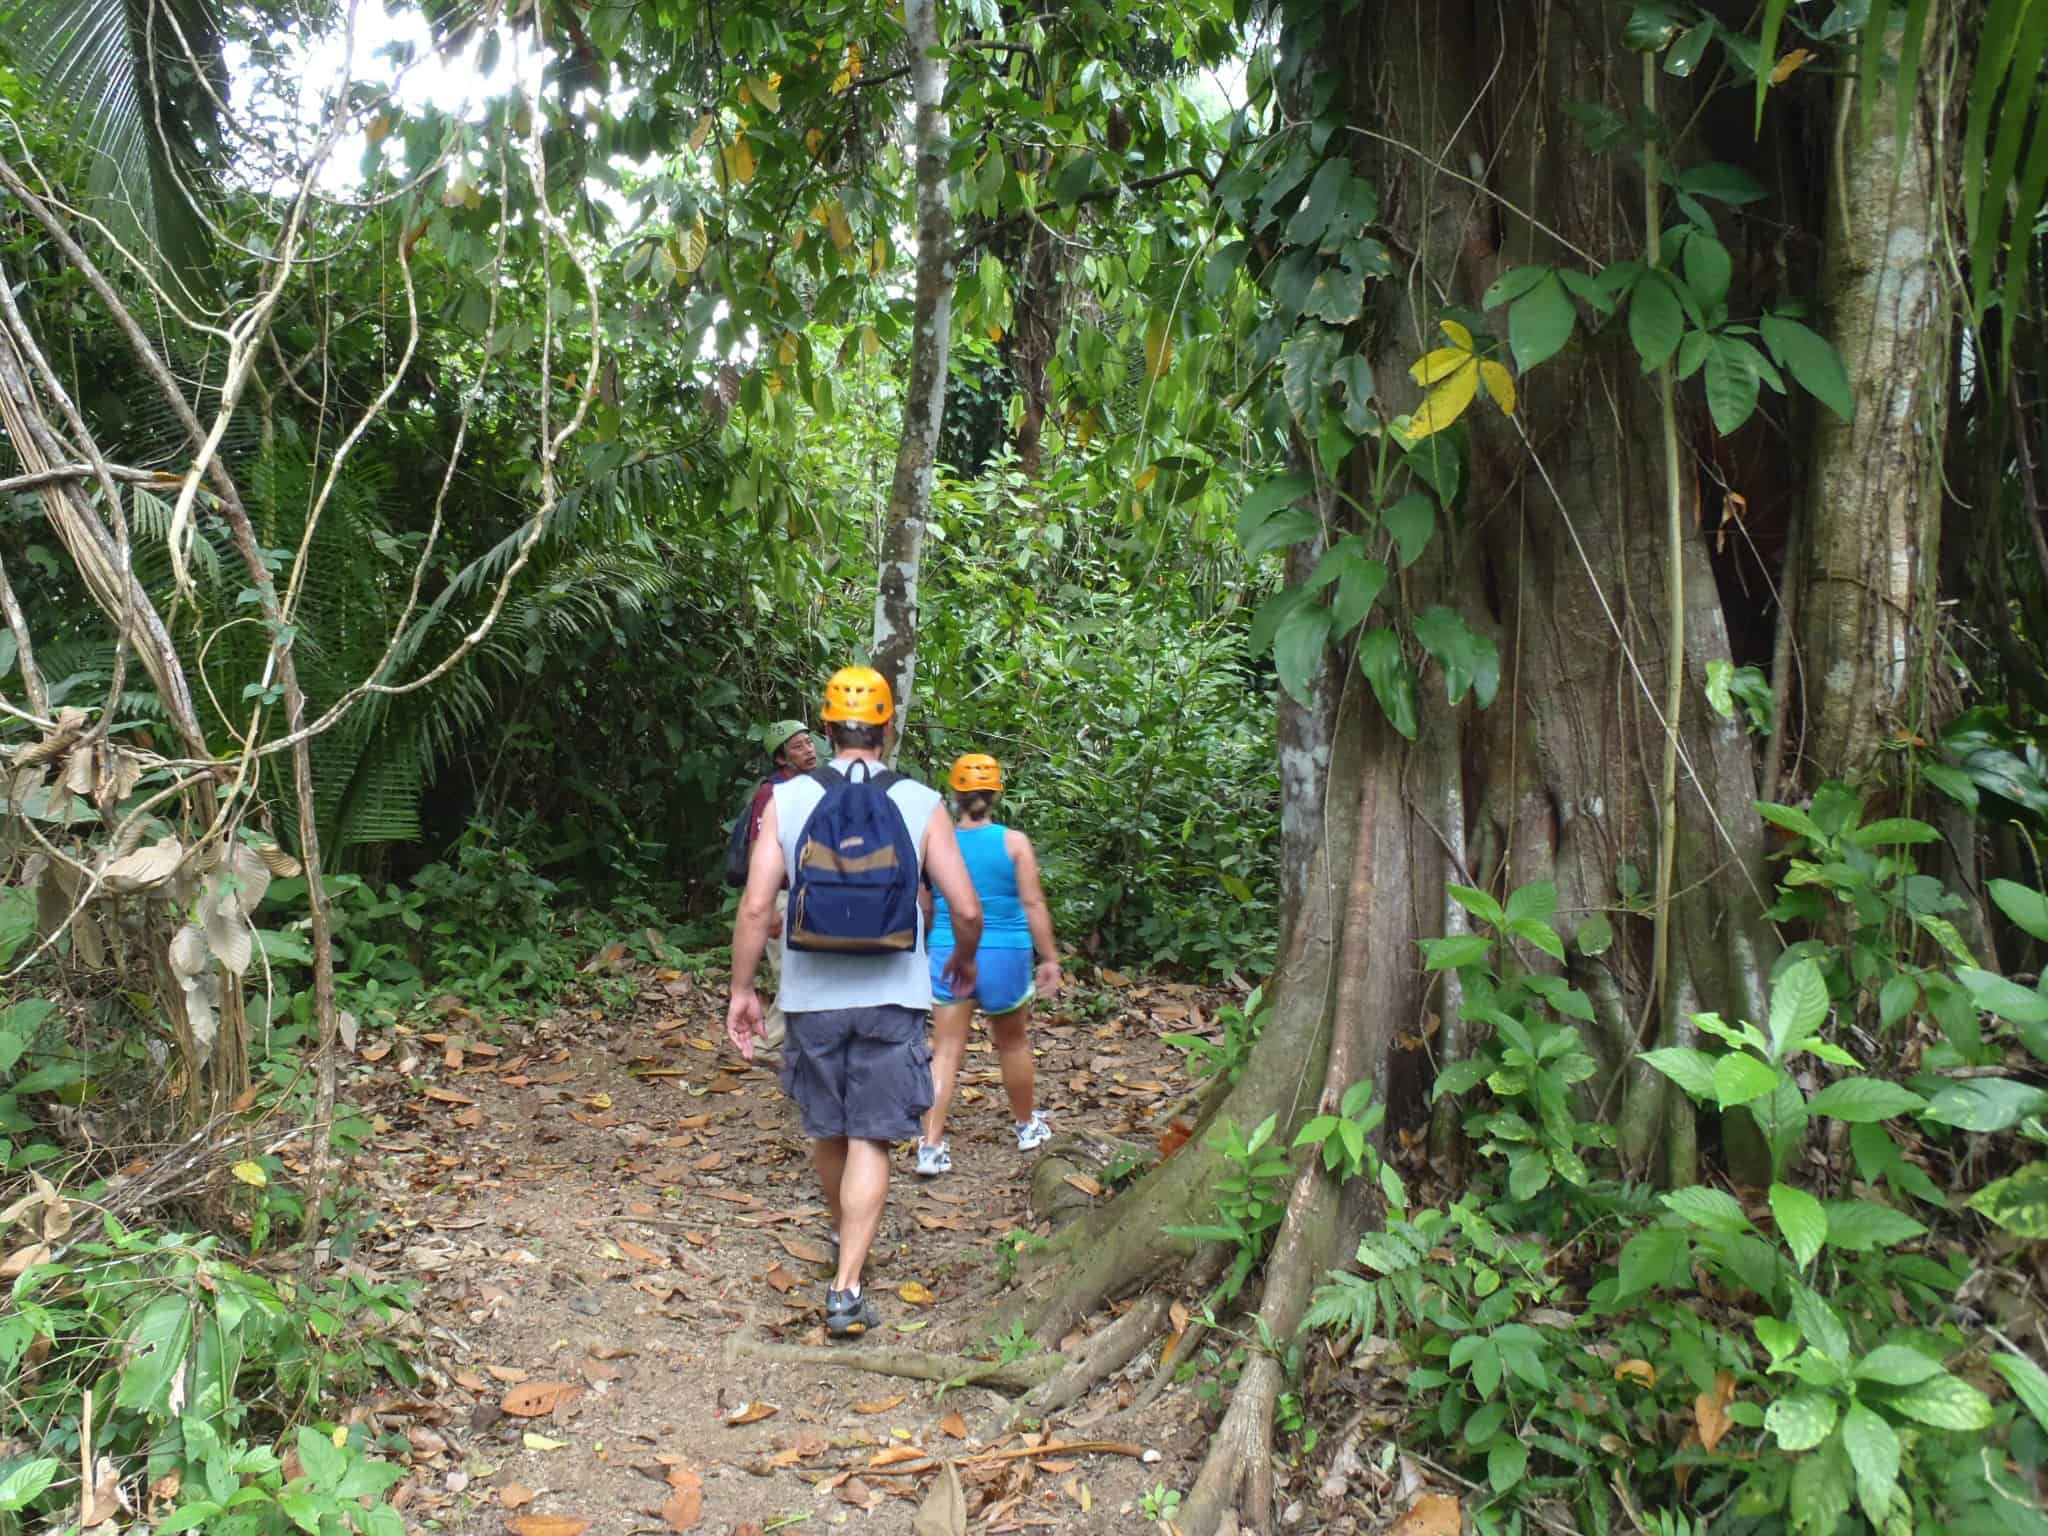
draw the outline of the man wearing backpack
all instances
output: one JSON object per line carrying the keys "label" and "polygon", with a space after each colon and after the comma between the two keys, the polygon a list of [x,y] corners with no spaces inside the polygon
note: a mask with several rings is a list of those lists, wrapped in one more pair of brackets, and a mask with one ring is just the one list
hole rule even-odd
{"label": "man wearing backpack", "polygon": [[[735,821],[727,855],[726,883],[734,887],[744,887],[752,849],[775,785],[817,768],[817,749],[806,722],[788,718],[771,723],[760,732],[760,740],[769,754],[773,772],[757,786],[748,808]],[[778,996],[782,946],[781,932],[772,930],[764,955],[770,994]],[[786,1031],[783,1011],[778,1001],[767,1006],[763,1035],[767,1049],[779,1050]],[[782,916],[779,894],[776,917]]]}
{"label": "man wearing backpack", "polygon": [[777,892],[790,877],[779,1004],[787,1017],[781,1083],[798,1106],[840,1252],[826,1300],[826,1330],[834,1337],[857,1337],[878,1324],[879,1316],[861,1284],[865,1261],[878,1230],[888,1187],[891,1144],[916,1138],[933,1097],[926,1027],[933,996],[917,893],[926,874],[950,906],[955,947],[945,974],[956,996],[973,991],[982,909],[939,794],[884,767],[882,756],[894,710],[889,684],[873,669],[851,666],[832,675],[823,712],[835,754],[829,766],[775,785],[754,843],[733,939],[733,977],[726,1029],[735,1048],[749,1061],[766,1030],[754,976],[770,935]]}

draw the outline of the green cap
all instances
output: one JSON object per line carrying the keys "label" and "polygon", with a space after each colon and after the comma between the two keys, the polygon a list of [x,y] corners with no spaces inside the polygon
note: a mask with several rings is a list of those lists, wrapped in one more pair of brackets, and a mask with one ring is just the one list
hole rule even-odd
{"label": "green cap", "polygon": [[797,736],[808,732],[809,728],[804,721],[793,719],[784,719],[773,722],[761,729],[760,738],[766,751],[772,756]]}

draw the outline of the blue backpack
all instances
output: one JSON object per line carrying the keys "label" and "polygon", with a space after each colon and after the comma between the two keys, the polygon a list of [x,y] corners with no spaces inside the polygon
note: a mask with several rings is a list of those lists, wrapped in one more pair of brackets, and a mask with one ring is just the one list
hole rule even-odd
{"label": "blue backpack", "polygon": [[788,946],[794,950],[859,955],[902,953],[915,949],[920,915],[918,899],[919,866],[912,836],[887,789],[902,777],[891,770],[872,769],[855,779],[827,766],[809,774],[825,792],[798,835],[788,903]]}

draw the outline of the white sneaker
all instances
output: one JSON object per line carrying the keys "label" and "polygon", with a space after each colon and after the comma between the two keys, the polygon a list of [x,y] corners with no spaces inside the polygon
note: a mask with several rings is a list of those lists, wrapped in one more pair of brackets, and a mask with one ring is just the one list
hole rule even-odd
{"label": "white sneaker", "polygon": [[918,1176],[933,1177],[951,1173],[952,1167],[948,1143],[929,1144],[920,1139],[917,1148],[915,1172]]}
{"label": "white sneaker", "polygon": [[1052,1129],[1041,1111],[1035,1111],[1027,1122],[1014,1124],[1014,1129],[1018,1150],[1022,1152],[1032,1151],[1046,1143],[1052,1135]]}

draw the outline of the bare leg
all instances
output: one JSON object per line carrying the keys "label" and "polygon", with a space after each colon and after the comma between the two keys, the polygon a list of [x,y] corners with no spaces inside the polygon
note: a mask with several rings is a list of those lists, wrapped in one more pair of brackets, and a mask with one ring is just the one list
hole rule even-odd
{"label": "bare leg", "polygon": [[842,1189],[848,1156],[848,1140],[843,1138],[815,1140],[811,1143],[815,1169],[818,1175],[831,1227],[836,1232],[842,1229]]}
{"label": "bare leg", "polygon": [[844,1291],[859,1285],[867,1255],[878,1231],[889,1182],[889,1144],[856,1138],[838,1142],[842,1164],[837,1200],[828,1199],[840,1221],[841,1247],[835,1289]]}
{"label": "bare leg", "polygon": [[999,1059],[999,1065],[1013,1120],[1020,1125],[1030,1119],[1035,1106],[1034,1062],[1028,1034],[1032,1008],[1028,1002],[1019,1008],[991,1018],[990,1027]]}
{"label": "bare leg", "polygon": [[927,1144],[936,1146],[944,1140],[945,1127],[956,1088],[974,1008],[973,1002],[936,1005],[932,1011],[933,1057],[931,1066],[934,1094],[933,1104],[926,1117],[923,1138]]}

